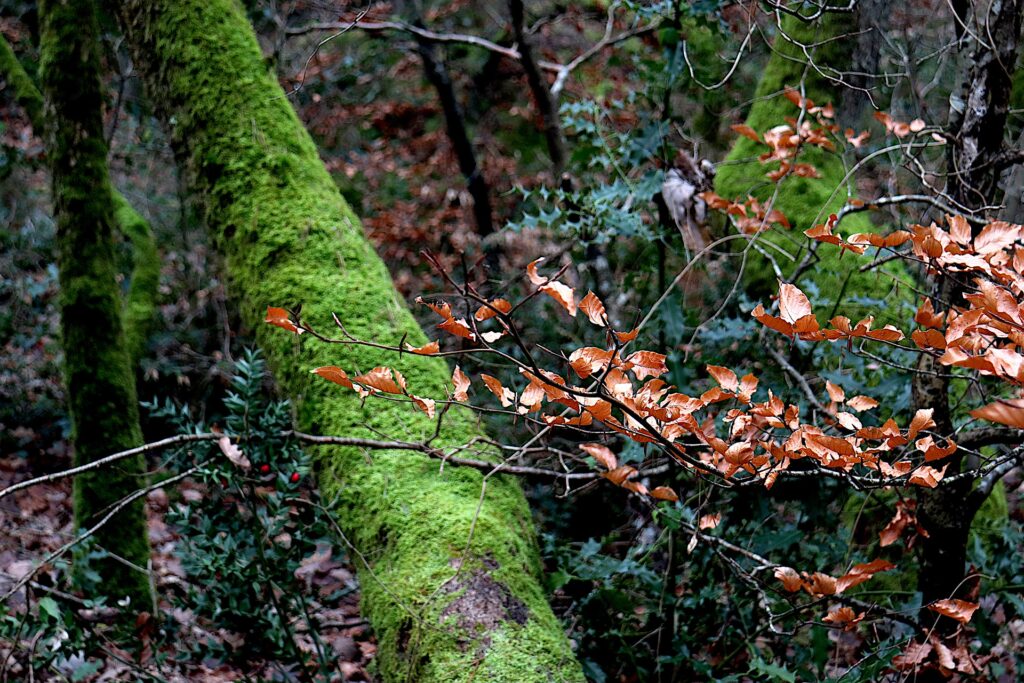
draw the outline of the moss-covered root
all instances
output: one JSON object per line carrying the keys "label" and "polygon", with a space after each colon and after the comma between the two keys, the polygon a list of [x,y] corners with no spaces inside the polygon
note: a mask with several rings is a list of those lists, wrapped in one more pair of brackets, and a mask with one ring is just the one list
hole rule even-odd
{"label": "moss-covered root", "polygon": [[[435,423],[407,404],[370,400],[364,405],[354,393],[311,376],[310,369],[327,363],[364,371],[381,364],[399,365],[413,392],[441,396],[451,371],[442,360],[428,357],[396,357],[368,347],[327,345],[261,323],[267,306],[301,306],[304,321],[328,329],[335,310],[352,334],[386,344],[427,341],[392,285],[391,278],[320,161],[314,145],[265,62],[242,9],[230,0],[124,0],[114,3],[136,63],[161,117],[215,242],[226,257],[229,286],[284,390],[296,401],[298,425],[321,433],[418,439],[433,433]],[[340,525],[368,563],[361,571],[364,610],[379,635],[379,671],[387,681],[577,681],[583,678],[562,628],[545,601],[534,530],[525,500],[516,480],[490,479],[477,517],[482,481],[479,473],[448,468],[443,474],[427,459],[405,452],[362,452],[353,448],[324,447],[318,453],[322,494],[337,507]],[[440,444],[461,444],[482,434],[470,414],[455,410],[445,416]]]}
{"label": "moss-covered root", "polygon": [[17,102],[25,111],[31,124],[38,132],[42,132],[41,124],[43,109],[43,97],[24,68],[17,58],[11,46],[4,36],[0,35],[0,76],[12,91]]}
{"label": "moss-covered root", "polygon": [[[57,229],[60,299],[67,393],[72,420],[76,465],[141,444],[135,384],[122,330],[121,299],[115,277],[113,216],[102,124],[98,24],[91,0],[46,0],[40,4],[43,93],[46,99],[48,158],[50,162]],[[92,572],[99,572],[95,593],[117,599],[130,596],[133,606],[151,605],[149,584],[145,572],[129,566],[146,567],[149,552],[142,500],[124,509],[94,536],[98,545],[121,559],[109,558],[86,567],[76,562],[76,575],[84,588],[92,588]],[[100,469],[75,479],[74,512],[77,527],[89,526],[112,505],[141,485],[142,461],[121,461],[116,469]]]}
{"label": "moss-covered root", "polygon": [[[133,248],[133,265],[128,293],[124,303],[124,327],[130,356],[134,366],[144,350],[145,344],[154,319],[160,268],[159,256],[149,223],[133,209],[124,196],[114,190],[113,197],[116,222],[122,234],[129,239]],[[33,127],[41,134],[43,130],[43,96],[14,53],[9,43],[0,34],[0,75],[13,90],[16,100],[25,110]]]}
{"label": "moss-covered root", "polygon": [[131,242],[133,263],[128,290],[124,301],[123,316],[126,345],[134,367],[145,350],[146,343],[154,322],[161,264],[154,236],[149,224],[128,202],[120,193],[114,192],[112,196],[116,223],[121,232]]}
{"label": "moss-covered root", "polygon": [[[836,86],[820,72],[831,73],[849,66],[854,41],[841,37],[857,29],[851,13],[824,14],[820,19],[806,23],[788,15],[782,21],[782,32],[776,38],[746,121],[747,125],[760,132],[785,123],[785,118],[797,116],[797,109],[782,94],[786,87],[803,88],[806,96],[820,105],[837,100]],[[763,236],[800,260],[805,252],[806,238],[801,233],[840,208],[853,188],[843,184],[847,169],[839,156],[810,147],[802,151],[800,160],[814,165],[821,174],[821,178],[787,177],[782,183],[774,206],[785,214],[792,224],[792,230],[777,229]],[[840,260],[840,249],[822,244],[817,253],[820,259],[807,277],[818,287],[819,301],[834,301],[855,296],[880,296],[890,284],[889,278],[879,276],[877,272],[861,273],[857,268],[864,263],[848,255]],[[765,173],[771,169],[756,159],[766,148],[745,137],[739,135],[724,164],[720,167],[715,182],[716,193],[729,198],[745,198],[749,193],[765,201],[774,194],[776,186],[767,180]],[[775,289],[775,274],[768,259],[751,252],[745,275],[745,283],[752,296],[762,296]],[[851,214],[842,223],[843,234],[873,230],[865,214]],[[766,246],[786,274],[797,264]],[[810,66],[802,45],[815,45],[809,51],[815,66]]]}

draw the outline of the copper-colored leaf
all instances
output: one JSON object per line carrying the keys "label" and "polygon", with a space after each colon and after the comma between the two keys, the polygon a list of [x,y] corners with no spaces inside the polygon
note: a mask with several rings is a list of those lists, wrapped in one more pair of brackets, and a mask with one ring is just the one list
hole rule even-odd
{"label": "copper-colored leaf", "polygon": [[780,566],[775,569],[774,574],[775,578],[782,582],[784,589],[789,592],[797,592],[802,588],[803,582],[799,574],[793,568]]}
{"label": "copper-colored leaf", "polygon": [[730,127],[733,131],[758,143],[763,143],[757,132],[751,127],[745,124],[735,124]]}
{"label": "copper-colored leaf", "polygon": [[266,315],[265,322],[279,327],[295,334],[301,334],[303,331],[291,321],[288,311],[282,308],[272,307],[268,307]]}
{"label": "copper-colored leaf", "polygon": [[651,491],[650,494],[652,498],[674,502],[678,501],[679,497],[674,490],[666,486],[658,486]]}
{"label": "copper-colored leaf", "polygon": [[477,321],[482,322],[498,315],[499,311],[506,314],[512,309],[512,304],[508,301],[502,298],[498,298],[490,301],[487,305],[482,305],[477,311],[474,316]]}
{"label": "copper-colored leaf", "polygon": [[335,366],[325,366],[314,369],[311,373],[318,375],[330,381],[348,388],[354,388],[352,382],[347,375],[345,371]]}
{"label": "copper-colored leaf", "polygon": [[614,453],[610,449],[603,445],[594,443],[580,444],[580,449],[590,455],[607,470],[615,470],[618,466],[617,459]]}
{"label": "copper-colored leaf", "polygon": [[551,281],[539,288],[539,291],[546,293],[562,306],[573,318],[576,314],[577,306],[573,289],[562,283],[557,281]]}
{"label": "copper-colored leaf", "polygon": [[498,398],[503,407],[510,407],[515,401],[515,394],[509,389],[503,386],[499,380],[487,374],[481,374],[480,377],[489,390]]}
{"label": "copper-colored leaf", "polygon": [[580,301],[579,308],[588,318],[594,325],[603,326],[607,323],[607,317],[604,305],[601,301],[592,291],[588,291],[587,295]]}
{"label": "copper-colored leaf", "polygon": [[453,399],[457,401],[464,402],[468,400],[468,390],[470,386],[470,379],[461,369],[457,364],[453,373],[452,380],[454,387]]}
{"label": "copper-colored leaf", "polygon": [[712,530],[718,527],[721,522],[722,513],[718,512],[701,516],[698,521],[698,528],[701,530]]}
{"label": "copper-colored leaf", "polygon": [[614,332],[615,336],[621,344],[625,344],[634,340],[637,336],[639,332],[639,327],[638,327],[628,332]]}
{"label": "copper-colored leaf", "polygon": [[617,485],[622,486],[624,482],[637,474],[637,470],[633,467],[628,465],[623,465],[602,474],[602,476]]}
{"label": "copper-colored leaf", "polygon": [[378,366],[367,373],[352,378],[352,382],[381,391],[385,393],[396,394],[402,394],[403,390],[390,368],[383,366]]}
{"label": "copper-colored leaf", "polygon": [[829,396],[830,400],[836,403],[841,403],[845,401],[845,392],[842,387],[832,383],[831,381],[826,380],[826,390]]}
{"label": "copper-colored leaf", "polygon": [[730,369],[720,366],[708,365],[706,368],[709,374],[713,377],[723,390],[734,393],[739,390],[739,381],[737,375]]}
{"label": "copper-colored leaf", "polygon": [[846,404],[848,407],[858,412],[875,408],[879,405],[878,401],[872,398],[863,395],[859,395],[850,399]]}
{"label": "copper-colored leaf", "polygon": [[969,412],[972,417],[1010,426],[1019,429],[1024,429],[1024,399],[1002,399]]}
{"label": "copper-colored leaf", "polygon": [[638,381],[642,381],[649,376],[656,377],[669,372],[665,363],[666,359],[666,355],[650,351],[637,351],[630,355],[627,362],[632,365],[632,370]]}
{"label": "copper-colored leaf", "polygon": [[439,353],[440,350],[438,341],[432,341],[420,347],[413,347],[407,343],[405,345],[405,349],[409,352],[420,355],[430,355]]}
{"label": "copper-colored leaf", "polygon": [[429,418],[433,418],[435,415],[435,402],[432,398],[420,397],[411,394],[410,397],[416,406],[426,413]]}
{"label": "copper-colored leaf", "polygon": [[979,604],[957,599],[943,599],[928,605],[929,609],[945,616],[956,620],[963,624],[968,623],[979,606]]}
{"label": "copper-colored leaf", "polygon": [[780,282],[779,297],[780,316],[784,321],[794,324],[800,319],[812,314],[812,309],[808,298],[800,289],[788,283]]}
{"label": "copper-colored leaf", "polygon": [[833,607],[823,619],[824,622],[834,624],[849,629],[861,621],[865,616],[864,611],[858,614],[851,608],[847,606]]}

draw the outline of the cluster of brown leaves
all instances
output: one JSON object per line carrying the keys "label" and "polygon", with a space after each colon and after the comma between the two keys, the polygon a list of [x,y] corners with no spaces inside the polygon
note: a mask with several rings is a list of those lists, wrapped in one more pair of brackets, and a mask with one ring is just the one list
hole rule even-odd
{"label": "cluster of brown leaves", "polygon": [[[921,327],[909,335],[919,350],[934,354],[942,365],[971,369],[981,375],[994,377],[1011,386],[1024,388],[1024,305],[1020,302],[1024,291],[1024,235],[1022,226],[1000,221],[988,223],[975,234],[967,220],[961,216],[946,217],[947,230],[934,223],[928,226],[914,225],[887,235],[857,234],[845,240],[832,233],[837,218],[833,215],[828,222],[807,231],[808,236],[861,254],[869,246],[892,250],[909,243],[911,250],[901,254],[924,263],[932,273],[942,272],[956,278],[966,292],[960,304],[953,302],[946,312],[937,314],[931,299],[923,299],[914,320]],[[1016,398],[997,401],[971,412],[975,417],[1024,429],[1024,401]],[[814,337],[802,334],[807,326],[782,313],[782,322],[757,310],[755,315],[766,324],[790,336],[796,333],[805,339]],[[900,341],[904,334],[891,327],[893,337],[885,341]],[[793,294],[780,292],[780,308],[783,297],[792,300]]]}
{"label": "cluster of brown leaves", "polygon": [[[510,388],[491,375],[481,374],[479,379],[503,408],[515,414],[529,416],[540,424],[584,429],[597,424],[635,442],[657,445],[680,465],[698,474],[729,479],[740,473],[760,479],[768,489],[795,460],[808,459],[823,468],[839,472],[870,471],[881,477],[934,488],[945,472],[924,463],[941,459],[956,450],[955,443],[937,444],[931,436],[918,437],[933,424],[930,411],[920,410],[904,431],[891,418],[880,427],[864,426],[854,413],[871,410],[879,404],[867,396],[846,397],[840,386],[827,385],[832,412],[823,425],[802,423],[798,406],[784,402],[769,389],[766,401],[754,401],[759,379],[749,374],[741,378],[728,368],[708,365],[707,370],[717,385],[695,397],[680,393],[661,378],[668,372],[665,355],[649,350],[626,351],[639,331],[619,332],[609,328],[602,301],[591,291],[579,301],[573,289],[556,279],[539,275],[536,260],[525,269],[536,293],[550,296],[572,317],[582,310],[591,322],[605,331],[606,345],[580,347],[561,360],[563,371],[538,367],[533,361],[518,364],[523,386]],[[772,327],[808,338],[838,339],[860,337],[885,340],[902,339],[902,334],[889,327],[871,331],[869,319],[854,326],[841,316],[833,319],[834,329],[819,330],[806,297],[794,287],[783,284],[779,319],[756,310],[754,314]],[[425,303],[443,319],[437,327],[457,339],[500,353],[492,344],[512,334],[514,304],[504,299],[482,300],[472,320],[456,316],[448,302]],[[383,366],[352,378],[340,368],[328,365],[312,372],[365,396],[384,394],[409,397],[426,414],[434,416],[435,400],[413,395],[400,372]],[[634,480],[637,471],[607,458],[598,461],[606,468],[606,479],[633,492],[669,500],[668,494],[656,495]],[[472,380],[456,366],[450,400],[467,402]],[[406,347],[406,351],[427,355],[441,352],[439,340],[418,348]],[[301,327],[277,314],[268,314],[268,322],[288,329]],[[911,443],[923,455],[924,464],[903,453]],[[487,332],[478,325],[493,320],[499,329]],[[719,434],[718,417],[726,428]]]}

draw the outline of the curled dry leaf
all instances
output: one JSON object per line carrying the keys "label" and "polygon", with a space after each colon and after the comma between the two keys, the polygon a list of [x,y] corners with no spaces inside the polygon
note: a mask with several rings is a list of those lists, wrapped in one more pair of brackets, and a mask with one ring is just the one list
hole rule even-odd
{"label": "curled dry leaf", "polygon": [[293,333],[300,334],[304,331],[291,321],[288,311],[282,308],[274,307],[268,307],[264,322],[274,325]]}
{"label": "curled dry leaf", "polygon": [[428,343],[420,347],[413,347],[407,343],[405,344],[405,348],[408,352],[420,355],[430,355],[440,353],[439,342],[435,340]]}
{"label": "curled dry leaf", "polygon": [[636,475],[637,471],[634,467],[627,465],[622,465],[602,474],[602,476],[618,486],[623,486],[626,481]]}
{"label": "curled dry leaf", "polygon": [[617,458],[613,452],[604,445],[593,443],[579,445],[580,449],[590,455],[601,465],[608,470],[613,470],[618,467]]}
{"label": "curled dry leaf", "polygon": [[634,340],[635,340],[638,335],[639,331],[639,326],[627,332],[614,332],[616,338],[621,344],[625,344]]}
{"label": "curled dry leaf", "polygon": [[950,618],[954,619],[962,624],[968,623],[980,604],[958,599],[946,599],[940,600],[928,605],[929,609]]}
{"label": "curled dry leaf", "polygon": [[858,395],[847,401],[846,405],[850,408],[857,412],[873,409],[879,405],[878,401],[872,398],[862,395]]}
{"label": "curled dry leaf", "polygon": [[455,401],[464,402],[468,400],[468,389],[470,386],[470,380],[457,364],[453,372],[452,381],[455,389],[453,395]]}
{"label": "curled dry leaf", "polygon": [[795,569],[788,567],[780,566],[775,569],[774,576],[782,583],[785,590],[792,593],[801,590],[803,583],[802,579]]}
{"label": "curled dry leaf", "polygon": [[588,318],[592,323],[599,326],[603,326],[607,324],[607,317],[605,307],[599,298],[592,291],[588,291],[587,295],[580,301],[579,308]]}
{"label": "curled dry leaf", "polygon": [[557,302],[574,318],[576,314],[577,306],[573,289],[562,283],[557,281],[551,281],[539,288],[539,291],[546,293]]}
{"label": "curled dry leaf", "polygon": [[425,397],[419,397],[414,395],[410,395],[411,399],[417,407],[421,409],[429,418],[433,418],[435,415],[435,402],[433,399]]}
{"label": "curled dry leaf", "polygon": [[823,619],[824,623],[829,623],[841,626],[848,630],[865,618],[865,612],[857,613],[849,606],[833,607]]}
{"label": "curled dry leaf", "polygon": [[252,467],[250,461],[236,444],[231,443],[230,438],[226,435],[219,438],[217,443],[222,453],[236,466],[244,470],[248,470]]}
{"label": "curled dry leaf", "polygon": [[798,320],[812,314],[812,309],[808,298],[800,289],[793,285],[780,281],[779,286],[779,299],[780,317],[787,322],[792,324],[796,324]]}
{"label": "curled dry leaf", "polygon": [[506,314],[512,309],[512,304],[508,301],[501,298],[497,298],[480,307],[475,314],[475,318],[479,323],[497,316],[498,312]]}
{"label": "curled dry leaf", "polygon": [[843,403],[845,400],[845,392],[842,387],[832,383],[831,381],[826,380],[826,390],[830,400],[836,403]]}
{"label": "curled dry leaf", "polygon": [[486,374],[481,374],[480,377],[489,390],[498,398],[503,407],[510,407],[515,403],[516,397],[515,393],[503,386],[498,379]]}
{"label": "curled dry leaf", "polygon": [[405,380],[400,374],[385,366],[379,366],[366,373],[352,378],[352,382],[375,389],[382,392],[392,394],[403,394]]}
{"label": "curled dry leaf", "polygon": [[350,389],[354,388],[353,383],[344,371],[336,366],[323,366],[312,370],[310,374],[315,374],[320,376],[327,380]]}

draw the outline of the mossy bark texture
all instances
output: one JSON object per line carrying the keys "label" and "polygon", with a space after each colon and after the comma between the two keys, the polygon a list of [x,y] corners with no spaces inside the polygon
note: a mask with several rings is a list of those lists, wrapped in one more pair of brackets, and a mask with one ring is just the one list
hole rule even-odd
{"label": "mossy bark texture", "polygon": [[25,110],[30,122],[35,129],[37,133],[42,132],[43,97],[20,62],[7,39],[0,34],[0,74],[11,89],[18,104]]}
{"label": "mossy bark texture", "polygon": [[[261,323],[267,306],[302,307],[302,319],[326,330],[335,311],[353,335],[385,344],[427,341],[321,162],[314,145],[262,57],[242,9],[230,0],[125,0],[114,4],[152,99],[166,123],[173,146],[215,242],[225,256],[231,290],[284,390],[295,400],[300,427],[325,434],[420,439],[433,435],[435,424],[409,405],[371,399],[363,404],[354,393],[310,375],[311,368],[331,364],[362,372],[384,363],[401,369],[411,390],[423,396],[442,396],[451,371],[443,360],[408,355],[401,358],[366,347],[324,344]],[[379,672],[385,681],[575,681],[583,679],[561,626],[546,603],[531,514],[516,480],[490,479],[478,516],[482,479],[478,472],[451,468],[439,473],[436,462],[405,452],[364,452],[353,448],[322,447],[319,454],[321,493],[335,505],[342,528],[370,565],[360,571],[364,610],[379,636]],[[462,444],[482,434],[470,413],[452,410],[445,418],[437,445]]]}
{"label": "mossy bark texture", "polygon": [[[786,14],[781,23],[782,31],[777,35],[745,123],[760,134],[799,115],[799,109],[782,95],[787,87],[801,91],[817,105],[838,101],[839,88],[823,74],[836,75],[851,63],[854,40],[846,35],[857,30],[852,14],[827,14],[807,23]],[[763,238],[777,245],[800,261],[806,254],[806,239],[802,232],[822,222],[844,205],[853,188],[844,181],[848,169],[840,156],[809,146],[801,150],[798,161],[813,164],[820,174],[819,179],[791,175],[784,179],[776,194],[776,185],[767,179],[766,173],[778,166],[761,164],[757,157],[766,151],[765,146],[739,135],[724,164],[719,167],[714,190],[723,197],[743,200],[750,194],[764,201],[775,195],[774,208],[783,212],[792,224],[791,231],[780,227],[764,234]],[[823,303],[867,295],[878,298],[890,281],[874,272],[862,273],[857,269],[863,262],[830,245],[819,245],[816,261],[807,278],[817,286],[816,300]],[[751,251],[744,276],[747,289],[755,297],[775,292],[776,275],[767,259]],[[873,227],[865,214],[850,214],[841,223],[842,234],[873,231]],[[796,264],[766,244],[765,249],[778,263],[784,274],[790,274]],[[839,311],[852,315],[848,309]]]}
{"label": "mossy bark texture", "polygon": [[[149,223],[133,209],[126,199],[119,192],[113,191],[115,221],[122,234],[131,242],[133,264],[128,291],[124,304],[124,329],[130,356],[134,366],[141,356],[154,320],[156,310],[155,305],[159,282],[160,264],[156,242]],[[45,128],[43,120],[43,96],[16,56],[7,40],[0,35],[0,75],[12,89],[17,102],[22,106],[37,134],[41,134]]]}
{"label": "mossy bark texture", "polygon": [[[123,333],[121,296],[115,279],[114,222],[101,113],[100,47],[95,9],[91,0],[46,0],[40,3],[42,71],[48,145],[57,231],[61,318],[68,400],[72,419],[76,465],[142,444],[134,377]],[[95,593],[117,599],[128,595],[135,607],[150,605],[150,592],[146,572],[131,568],[128,563],[145,569],[150,555],[142,500],[127,507],[94,535],[97,545],[122,559],[108,558],[88,565],[87,570],[98,572],[100,581]],[[76,527],[89,527],[126,495],[142,486],[143,462],[138,458],[78,476],[75,481],[74,510]],[[86,586],[93,584],[81,562],[76,565],[78,579]]]}

